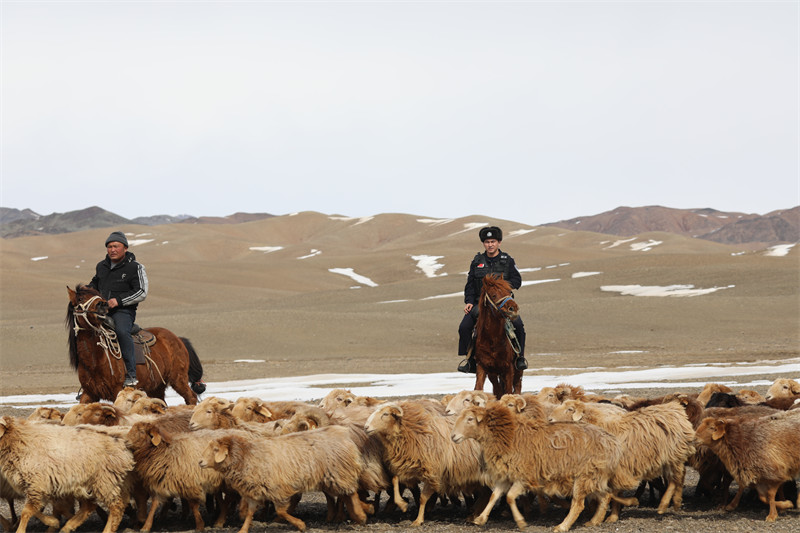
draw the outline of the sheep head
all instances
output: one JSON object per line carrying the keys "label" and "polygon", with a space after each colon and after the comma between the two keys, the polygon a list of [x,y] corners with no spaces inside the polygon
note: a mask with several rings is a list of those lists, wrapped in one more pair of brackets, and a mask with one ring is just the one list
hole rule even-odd
{"label": "sheep head", "polygon": [[118,393],[113,405],[122,411],[129,412],[133,406],[139,399],[148,397],[144,391],[130,387],[125,387]]}
{"label": "sheep head", "polygon": [[27,417],[28,420],[35,421],[61,421],[64,415],[58,409],[51,407],[39,407],[32,413]]}
{"label": "sheep head", "polygon": [[202,468],[216,468],[224,462],[228,458],[230,449],[230,437],[223,437],[214,440],[209,443],[202,453],[199,465]]}
{"label": "sheep head", "polygon": [[217,429],[223,427],[229,428],[230,424],[224,424],[225,414],[228,419],[233,418],[232,411],[233,405],[230,401],[216,397],[209,397],[198,404],[195,408],[190,421],[190,427],[194,429],[206,428],[207,429]]}
{"label": "sheep head", "polygon": [[260,399],[254,398],[238,398],[232,408],[232,415],[237,419],[244,422],[257,422],[262,423],[270,421],[274,418],[272,413],[263,403]]}
{"label": "sheep head", "polygon": [[794,380],[787,378],[778,378],[773,383],[768,390],[765,399],[770,400],[774,398],[786,398],[800,395],[800,383]]}
{"label": "sheep head", "polygon": [[526,400],[520,395],[514,394],[505,394],[499,400],[502,404],[507,406],[512,412],[520,413],[524,410],[527,404]]}
{"label": "sheep head", "polygon": [[725,419],[719,418],[707,417],[702,420],[696,431],[696,434],[699,440],[708,445],[715,441],[722,439],[726,432],[726,423]]}
{"label": "sheep head", "polygon": [[567,421],[576,422],[581,420],[584,416],[585,408],[581,401],[574,400],[566,400],[563,404],[556,406],[550,414],[549,419],[550,422]]}
{"label": "sheep head", "polygon": [[400,425],[403,415],[403,410],[401,406],[396,403],[392,402],[386,404],[379,408],[369,416],[365,425],[365,429],[368,434],[381,434],[390,435],[400,432]]}
{"label": "sheep head", "polygon": [[465,390],[458,393],[450,399],[446,405],[446,415],[452,415],[457,414],[467,408],[475,406],[485,406],[488,398],[488,394],[482,391]]}
{"label": "sheep head", "polygon": [[346,407],[354,401],[356,397],[351,391],[344,389],[334,389],[327,394],[320,402],[318,406],[327,412],[330,413],[340,407]]}
{"label": "sheep head", "polygon": [[486,415],[486,408],[475,406],[464,410],[458,415],[451,433],[451,438],[454,442],[459,443],[469,438],[477,438],[480,432],[480,425],[483,421]]}
{"label": "sheep head", "polygon": [[164,401],[158,398],[151,398],[145,396],[137,400],[130,409],[129,414],[162,414],[166,413],[167,405]]}

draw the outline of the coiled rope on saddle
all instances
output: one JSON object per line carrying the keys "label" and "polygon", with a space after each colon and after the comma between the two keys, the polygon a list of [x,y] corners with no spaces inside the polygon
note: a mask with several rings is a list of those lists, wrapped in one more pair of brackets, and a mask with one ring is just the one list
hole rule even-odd
{"label": "coiled rope on saddle", "polygon": [[[95,300],[102,299],[100,296],[94,296],[85,302],[73,306],[74,311],[73,316],[73,329],[76,335],[82,330],[89,330],[80,326],[78,322],[79,317],[83,318],[85,322],[99,339],[96,344],[102,348],[106,357],[112,377],[114,374],[114,370],[111,361],[111,357],[118,360],[122,359],[121,349],[115,330],[104,325],[96,326],[88,319],[88,314],[98,314],[94,311],[90,311],[89,307]],[[144,348],[144,356],[150,369],[152,376],[152,367],[156,369],[163,384],[167,385],[156,363],[149,355],[149,348],[145,343]]]}

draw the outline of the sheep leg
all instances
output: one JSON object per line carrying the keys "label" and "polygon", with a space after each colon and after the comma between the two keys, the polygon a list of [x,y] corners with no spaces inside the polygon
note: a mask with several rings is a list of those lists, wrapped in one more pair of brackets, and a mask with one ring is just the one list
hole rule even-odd
{"label": "sheep leg", "polygon": [[[10,522],[12,523],[16,523],[19,517],[17,515],[16,510],[14,504],[14,499],[12,498],[6,498],[10,511]],[[5,531],[9,531],[13,528],[8,527]]]}
{"label": "sheep leg", "polygon": [[252,523],[255,511],[257,507],[257,503],[248,499],[246,500],[243,496],[240,506],[240,515],[243,519],[243,524],[238,533],[248,533]]}
{"label": "sheep leg", "polygon": [[739,483],[739,487],[737,492],[733,499],[724,509],[728,511],[732,511],[736,509],[744,492],[745,488],[746,488],[744,484]]}
{"label": "sheep leg", "polygon": [[489,500],[481,514],[473,520],[473,523],[477,525],[484,525],[487,523],[489,515],[496,503],[505,493],[509,487],[508,484],[496,484]]}
{"label": "sheep leg", "polygon": [[88,500],[80,500],[78,512],[71,518],[67,521],[60,531],[63,533],[70,533],[85,522],[89,516],[98,506],[93,502]]}
{"label": "sheep leg", "polygon": [[31,517],[35,516],[47,526],[56,528],[60,525],[59,520],[52,516],[44,515],[41,511],[42,505],[41,500],[37,497],[31,497],[30,494],[27,498],[19,517],[19,523],[17,529],[17,533],[23,533],[26,531],[27,525]]}
{"label": "sheep leg", "polygon": [[516,503],[516,499],[526,491],[524,486],[519,482],[515,482],[506,493],[506,500],[516,524],[520,530],[524,530],[528,526],[522,514],[519,510]]}
{"label": "sheep leg", "polygon": [[116,532],[120,524],[125,511],[129,497],[123,497],[109,505],[109,516],[104,529],[102,533],[112,533]]}
{"label": "sheep leg", "polygon": [[194,517],[195,521],[195,530],[200,531],[204,530],[204,521],[201,514],[200,509],[200,500],[192,499],[188,501],[188,505]]}
{"label": "sheep leg", "polygon": [[424,514],[426,505],[428,501],[435,493],[435,491],[432,487],[430,483],[426,482],[424,485],[420,495],[418,515],[415,521],[411,523],[411,526],[420,526],[424,521]]}
{"label": "sheep leg", "polygon": [[230,502],[228,497],[224,497],[221,491],[215,494],[216,505],[219,510],[219,512],[213,526],[215,528],[222,528],[224,524],[227,517]]}
{"label": "sheep leg", "polygon": [[346,508],[352,520],[362,525],[366,523],[367,517],[361,501],[356,492],[349,495],[344,497],[343,497]]}
{"label": "sheep leg", "polygon": [[152,528],[154,517],[156,512],[163,502],[161,498],[153,495],[150,508],[147,516],[145,522],[140,531],[145,533],[149,532]]}
{"label": "sheep leg", "polygon": [[771,486],[765,487],[761,485],[757,486],[759,497],[761,501],[769,505],[769,513],[766,518],[766,522],[775,522],[778,516],[778,510],[785,510],[793,507],[793,503],[787,500],[776,501],[775,497],[780,485],[776,484]]}
{"label": "sheep leg", "polygon": [[[278,517],[284,520],[297,529],[302,532],[305,531],[306,526],[302,520],[291,515],[288,511],[289,506],[288,502],[273,502],[275,506],[276,513]],[[245,531],[240,531],[240,533],[246,533]]]}
{"label": "sheep leg", "polygon": [[573,493],[572,501],[569,512],[564,520],[557,526],[553,529],[557,533],[563,533],[569,530],[585,507],[585,501],[586,495],[583,491],[576,488]]}
{"label": "sheep leg", "polygon": [[603,523],[606,514],[611,500],[611,493],[606,493],[601,496],[598,501],[596,510],[592,518],[588,523],[590,525],[598,525]]}
{"label": "sheep leg", "polygon": [[394,496],[394,504],[402,511],[406,513],[408,506],[404,499],[402,498],[399,486],[399,478],[393,475],[392,480]]}

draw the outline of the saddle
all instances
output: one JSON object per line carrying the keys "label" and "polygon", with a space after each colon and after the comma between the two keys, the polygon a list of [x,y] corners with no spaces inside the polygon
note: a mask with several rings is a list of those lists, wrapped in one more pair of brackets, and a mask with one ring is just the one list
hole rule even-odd
{"label": "saddle", "polygon": [[[147,359],[150,353],[150,347],[156,343],[156,339],[155,335],[134,323],[131,329],[131,334],[134,344],[136,365],[148,363]],[[106,316],[103,320],[106,326],[113,330],[115,325],[112,316]]]}
{"label": "saddle", "polygon": [[147,364],[147,356],[149,356],[150,350],[149,348],[156,343],[156,339],[155,335],[135,324],[132,327],[131,335],[134,342],[136,364]]}

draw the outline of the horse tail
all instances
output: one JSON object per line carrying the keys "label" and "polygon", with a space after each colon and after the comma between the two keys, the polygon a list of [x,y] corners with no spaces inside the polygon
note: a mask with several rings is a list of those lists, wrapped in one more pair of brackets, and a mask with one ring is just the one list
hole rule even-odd
{"label": "horse tail", "polygon": [[186,337],[180,337],[189,354],[189,365],[188,376],[192,390],[199,395],[206,391],[206,384],[202,381],[203,369],[201,362],[191,342]]}

